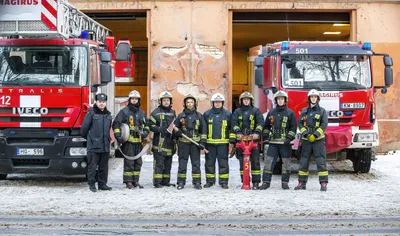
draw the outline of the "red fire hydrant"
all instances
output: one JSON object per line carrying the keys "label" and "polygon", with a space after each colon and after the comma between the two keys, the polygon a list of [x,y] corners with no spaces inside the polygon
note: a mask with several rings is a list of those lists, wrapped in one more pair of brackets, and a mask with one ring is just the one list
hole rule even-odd
{"label": "red fire hydrant", "polygon": [[250,183],[250,159],[251,151],[256,148],[258,147],[256,142],[252,141],[254,140],[249,140],[249,136],[243,136],[240,142],[236,144],[236,147],[242,149],[244,157],[243,164],[243,182],[241,190],[242,189],[247,190],[251,190]]}

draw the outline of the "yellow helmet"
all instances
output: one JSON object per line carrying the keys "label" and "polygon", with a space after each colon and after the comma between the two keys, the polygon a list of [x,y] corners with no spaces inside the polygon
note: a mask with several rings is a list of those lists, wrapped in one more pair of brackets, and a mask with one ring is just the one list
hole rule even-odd
{"label": "yellow helmet", "polygon": [[280,90],[274,94],[274,100],[277,105],[277,98],[280,97],[284,97],[285,99],[285,103],[289,102],[288,101],[288,96],[286,92],[282,90]]}
{"label": "yellow helmet", "polygon": [[163,98],[169,98],[172,105],[172,94],[167,91],[162,91],[164,92],[161,92],[158,98],[159,105],[160,104],[161,104]]}
{"label": "yellow helmet", "polygon": [[187,95],[186,96],[183,101],[183,107],[186,108],[186,100],[189,99],[193,99],[195,104],[195,108],[197,108],[198,104],[198,101],[197,100],[193,95],[189,94]]}
{"label": "yellow helmet", "polygon": [[251,99],[251,105],[254,106],[254,99],[253,95],[249,92],[245,91],[247,92],[244,92],[240,95],[239,100],[239,104],[242,105],[242,99],[247,98]]}

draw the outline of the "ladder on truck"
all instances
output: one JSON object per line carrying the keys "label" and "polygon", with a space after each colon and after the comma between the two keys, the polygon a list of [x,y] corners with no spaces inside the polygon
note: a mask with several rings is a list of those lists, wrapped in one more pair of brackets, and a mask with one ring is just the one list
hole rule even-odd
{"label": "ladder on truck", "polygon": [[63,39],[76,38],[80,37],[83,31],[89,31],[93,32],[96,41],[105,43],[106,37],[111,34],[110,30],[83,13],[67,2],[67,0],[49,0],[45,1],[38,1],[38,5],[30,5],[29,8],[30,14],[26,14],[26,6],[10,5],[3,5],[0,9],[0,37],[19,36],[25,38],[50,37],[54,37]]}

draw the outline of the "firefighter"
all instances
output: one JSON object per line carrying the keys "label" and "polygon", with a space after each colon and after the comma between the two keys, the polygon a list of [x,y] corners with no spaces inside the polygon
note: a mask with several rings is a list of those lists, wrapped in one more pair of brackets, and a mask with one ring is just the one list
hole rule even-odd
{"label": "firefighter", "polygon": [[[178,184],[177,189],[180,190],[184,188],[186,181],[187,164],[190,155],[192,166],[192,176],[194,188],[199,190],[202,189],[201,182],[200,157],[200,152],[205,148],[207,135],[206,137],[207,128],[201,113],[197,112],[197,99],[193,96],[189,94],[183,99],[184,111],[180,113],[175,121],[175,126],[178,128],[175,134],[179,138],[178,147],[179,165],[177,183]],[[195,141],[200,144],[199,147],[181,135],[184,134]]]}
{"label": "firefighter", "polygon": [[[124,154],[129,156],[133,156],[137,155],[141,151],[143,147],[142,143],[142,139],[146,138],[149,133],[149,129],[146,123],[146,119],[144,111],[140,109],[140,102],[141,96],[139,92],[134,90],[129,93],[128,100],[128,105],[121,110],[119,112],[115,118],[112,126],[113,128],[115,137],[119,144],[123,143],[121,149]],[[142,163],[142,157],[135,160],[129,160],[124,157],[124,162],[123,181],[128,189],[132,189],[137,187],[142,188],[144,187],[139,184],[139,179]],[[121,137],[121,124],[123,123],[128,124],[130,132],[128,140],[124,143]]]}
{"label": "firefighter", "polygon": [[[95,96],[95,103],[94,105],[85,116],[84,121],[81,127],[81,134],[87,141],[88,172],[87,174],[89,189],[93,192],[97,191],[95,184],[97,180],[99,190],[111,190],[111,187],[107,186],[108,174],[108,163],[110,152],[110,131],[112,119],[111,114],[106,107],[107,95],[103,93],[100,93]],[[96,171],[97,167],[99,171]]]}
{"label": "firefighter", "polygon": [[283,189],[289,189],[288,183],[289,183],[291,167],[291,159],[292,149],[290,142],[295,139],[297,127],[296,117],[293,111],[287,107],[288,99],[287,93],[283,91],[279,91],[274,94],[274,100],[277,107],[268,112],[265,120],[263,134],[264,145],[264,150],[268,150],[264,153],[265,159],[263,174],[263,183],[260,189],[264,190],[269,188],[272,176],[272,172],[279,156],[282,158],[282,170],[281,185]]}
{"label": "firefighter", "polygon": [[[236,141],[240,142],[243,135],[249,135],[249,139],[259,143],[263,128],[263,117],[259,109],[254,106],[254,98],[252,94],[248,92],[245,92],[240,95],[239,99],[239,103],[240,107],[235,110],[232,116],[232,123],[233,131],[236,135]],[[258,148],[251,150],[251,155],[250,159],[251,165],[251,177],[253,185],[253,189],[255,190],[259,189],[259,184],[261,180],[260,171],[260,162],[259,149]],[[239,160],[240,164],[240,174],[243,183],[243,164],[244,158],[242,149],[236,148],[236,155]]]}
{"label": "firefighter", "polygon": [[298,125],[299,127],[302,140],[302,144],[300,160],[300,165],[298,174],[299,182],[295,190],[305,190],[309,172],[308,173],[310,159],[312,154],[314,155],[317,166],[317,172],[319,177],[319,181],[321,186],[320,191],[327,191],[328,173],[326,166],[326,156],[325,137],[324,133],[328,124],[328,116],[326,110],[319,106],[320,96],[318,90],[313,89],[308,92],[308,100],[309,106],[303,109],[301,113]]}
{"label": "firefighter", "polygon": [[203,188],[209,188],[215,184],[215,168],[216,160],[218,160],[219,172],[219,185],[224,189],[228,189],[229,171],[228,157],[229,155],[229,142],[231,126],[231,114],[232,113],[223,108],[225,100],[224,95],[217,93],[211,97],[211,104],[212,108],[206,111],[203,116],[204,121],[207,125],[207,140],[206,147],[208,151],[205,156],[206,183]]}
{"label": "firefighter", "polygon": [[148,125],[150,129],[154,134],[153,139],[153,147],[152,149],[154,157],[154,166],[153,183],[155,188],[161,188],[164,186],[170,187],[175,185],[170,183],[170,175],[172,163],[172,157],[176,151],[176,146],[175,139],[173,139],[172,134],[167,131],[168,127],[173,121],[176,117],[176,113],[172,108],[172,95],[167,91],[165,91],[160,93],[158,100],[159,104],[158,108],[153,111],[150,116]]}

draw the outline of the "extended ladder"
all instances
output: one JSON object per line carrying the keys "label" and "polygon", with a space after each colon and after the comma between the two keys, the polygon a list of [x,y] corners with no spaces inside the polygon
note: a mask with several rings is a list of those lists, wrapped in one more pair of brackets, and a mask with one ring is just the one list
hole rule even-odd
{"label": "extended ladder", "polygon": [[[97,41],[105,42],[107,34],[109,36],[111,32],[109,29],[95,21],[71,5],[65,0],[40,0],[37,5],[22,6],[16,5],[2,5],[0,9],[0,36],[19,36],[27,38],[44,37],[55,37],[64,39],[75,38],[80,36],[82,32],[88,30],[93,31]],[[31,13],[26,14],[26,10]]]}

